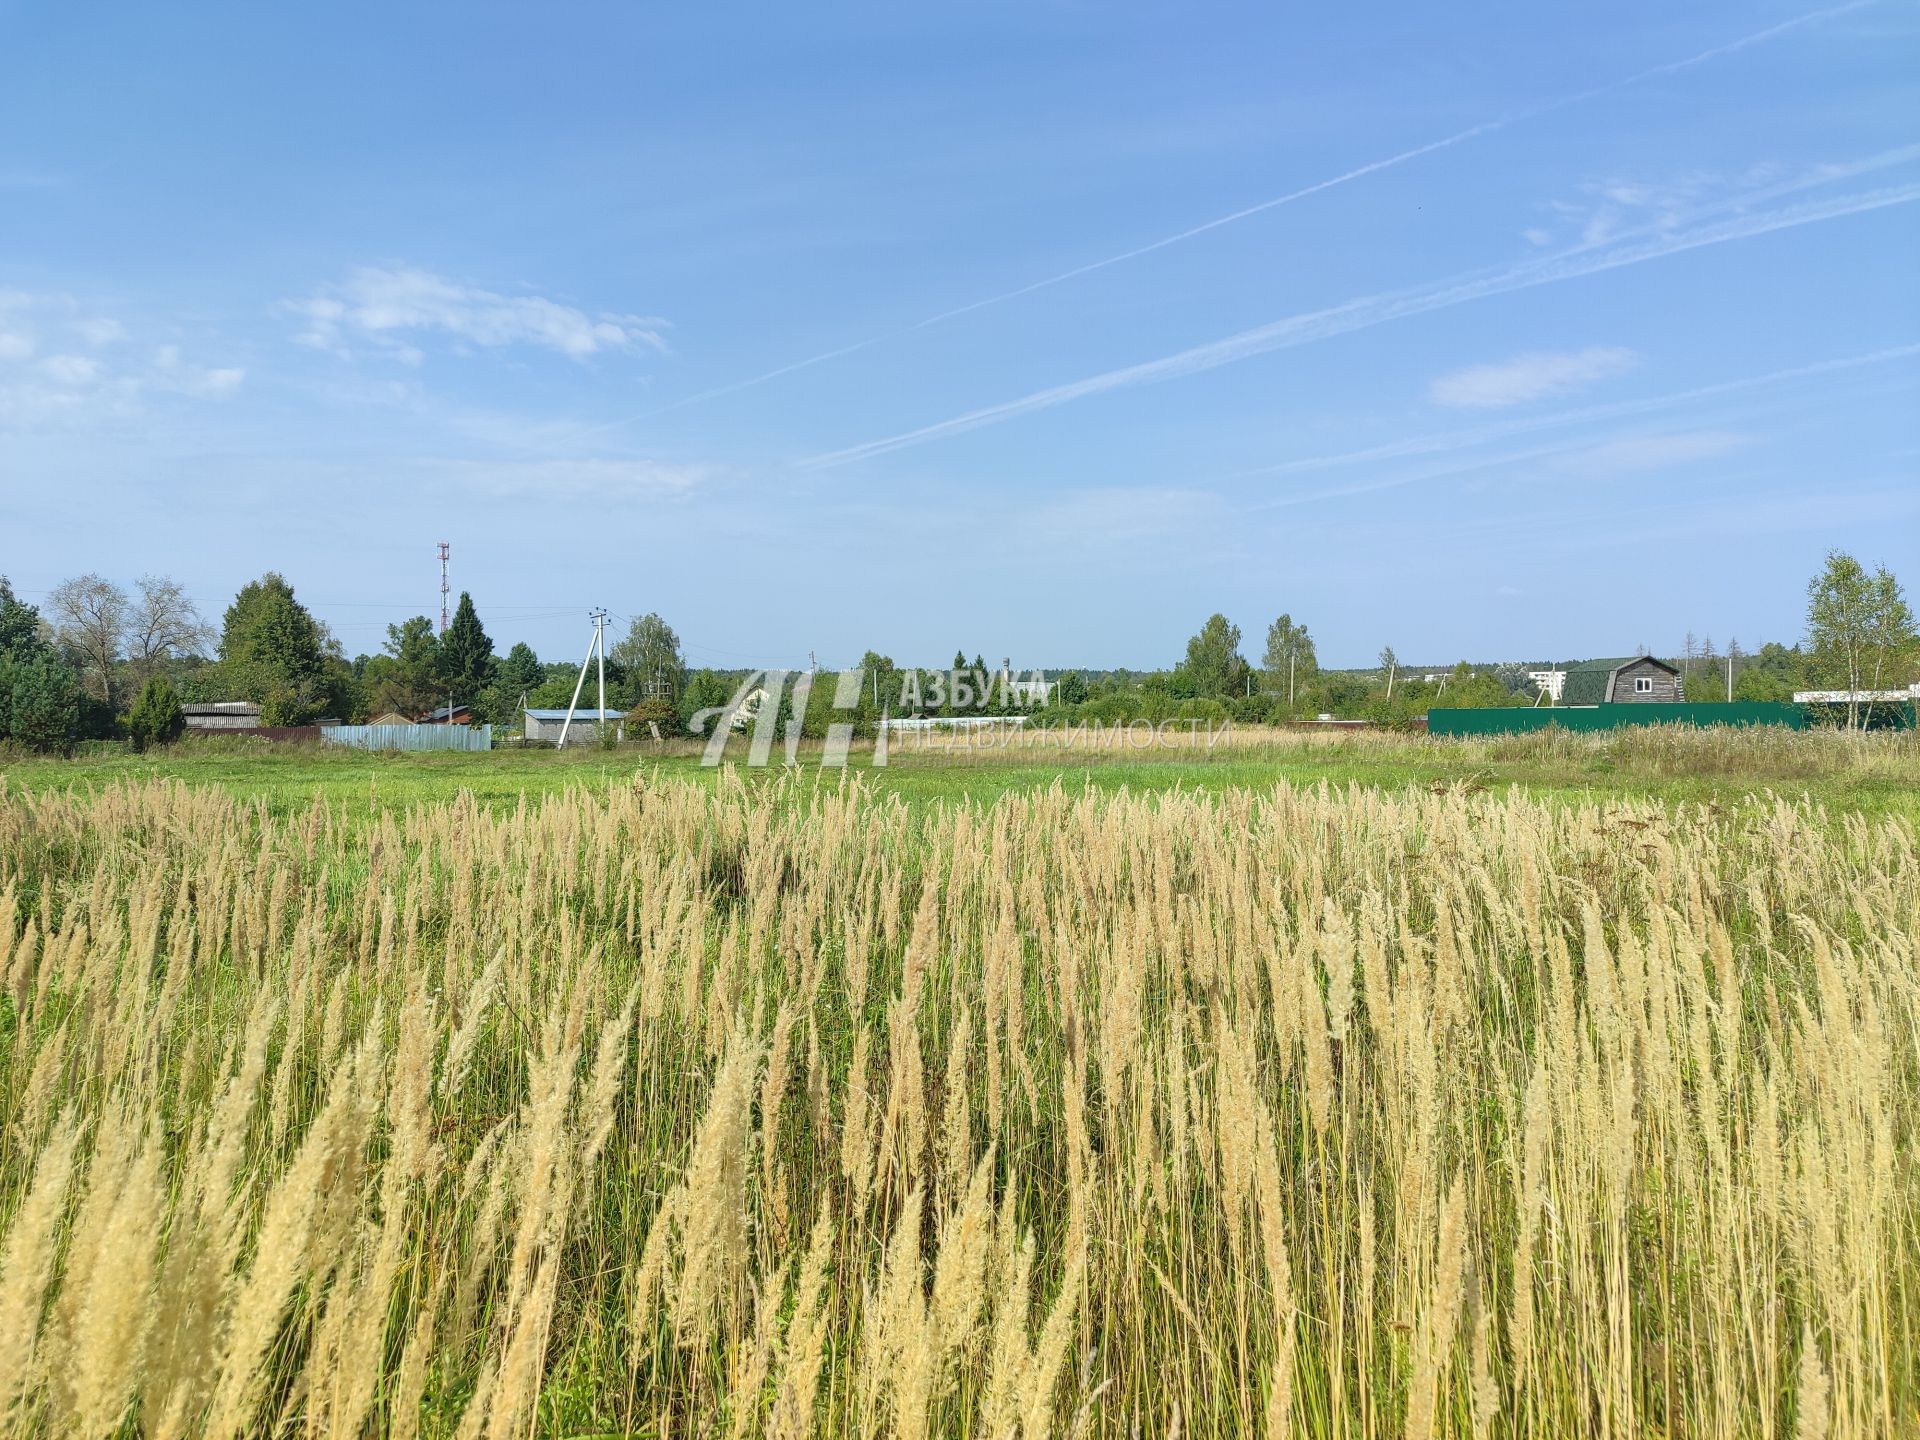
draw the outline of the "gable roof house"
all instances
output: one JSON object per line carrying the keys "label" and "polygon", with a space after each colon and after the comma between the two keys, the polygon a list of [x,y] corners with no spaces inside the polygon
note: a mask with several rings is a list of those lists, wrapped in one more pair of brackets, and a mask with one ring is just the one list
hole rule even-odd
{"label": "gable roof house", "polygon": [[1590,660],[1566,668],[1557,703],[1567,706],[1594,706],[1602,704],[1677,703],[1684,701],[1683,681],[1677,668],[1650,656]]}

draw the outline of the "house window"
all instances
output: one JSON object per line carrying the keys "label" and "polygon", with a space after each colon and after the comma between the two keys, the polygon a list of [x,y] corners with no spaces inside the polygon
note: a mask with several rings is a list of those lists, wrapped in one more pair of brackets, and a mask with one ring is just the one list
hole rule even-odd
{"label": "house window", "polygon": [[1636,694],[1651,694],[1653,690],[1653,679],[1648,676],[1635,677],[1634,685]]}

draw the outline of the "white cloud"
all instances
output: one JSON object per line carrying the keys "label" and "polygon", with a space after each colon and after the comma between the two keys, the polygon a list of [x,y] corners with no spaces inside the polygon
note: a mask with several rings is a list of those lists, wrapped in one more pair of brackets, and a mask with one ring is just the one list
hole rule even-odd
{"label": "white cloud", "polygon": [[[1695,170],[1668,173],[1655,180],[1613,177],[1586,181],[1577,186],[1576,198],[1551,200],[1544,205],[1559,226],[1575,235],[1582,248],[1603,246],[1627,231],[1670,232],[1688,223],[1702,207],[1717,206],[1742,193],[1774,187],[1785,178],[1794,189],[1847,177],[1850,166],[1814,166],[1795,180],[1776,162],[1758,162],[1738,172]],[[1526,240],[1541,247],[1554,240],[1554,225],[1543,225],[1524,231]]]}
{"label": "white cloud", "polygon": [[75,331],[89,344],[97,347],[107,345],[126,338],[126,333],[120,322],[107,318],[97,318],[82,319],[75,324]]}
{"label": "white cloud", "polygon": [[154,400],[169,396],[201,400],[225,400],[242,385],[246,372],[238,366],[209,366],[186,360],[175,345],[161,345],[142,356],[123,350],[111,357],[81,354],[62,348],[41,356],[37,336],[16,317],[32,312],[43,330],[103,345],[127,338],[121,323],[104,317],[72,319],[77,304],[66,296],[0,292],[0,429],[19,430],[53,427],[125,424],[151,417]]}
{"label": "white cloud", "polygon": [[98,362],[88,358],[66,354],[55,354],[40,362],[40,371],[56,384],[71,387],[82,387],[94,383],[102,372]]}
{"label": "white cloud", "polygon": [[335,353],[348,354],[354,341],[370,344],[408,363],[419,363],[423,354],[410,338],[436,334],[470,345],[493,348],[528,344],[580,359],[605,351],[621,351],[641,347],[665,351],[662,319],[612,312],[593,314],[539,296],[508,296],[451,281],[432,272],[409,266],[355,268],[345,281],[307,299],[288,302],[285,309],[305,319],[306,327],[295,337],[300,343]]}
{"label": "white cloud", "polygon": [[1620,347],[1591,347],[1575,352],[1521,354],[1505,362],[1469,367],[1438,378],[1431,383],[1430,396],[1436,403],[1459,408],[1504,408],[1583,389],[1631,369],[1638,359],[1631,350]]}
{"label": "white cloud", "polygon": [[172,387],[179,393],[210,399],[224,399],[235,393],[244,381],[246,371],[240,367],[190,367],[177,378]]}
{"label": "white cloud", "polygon": [[37,348],[37,339],[33,332],[20,320],[10,318],[10,312],[27,309],[32,304],[32,297],[22,292],[0,289],[0,362],[21,362],[31,358]]}
{"label": "white cloud", "polygon": [[240,367],[207,367],[184,362],[177,346],[163,345],[155,353],[151,367],[144,380],[160,390],[202,399],[226,399],[237,391],[244,379],[245,371]]}
{"label": "white cloud", "polygon": [[1629,437],[1602,443],[1567,456],[1560,463],[1565,469],[1588,476],[1603,477],[1657,470],[1719,457],[1750,446],[1757,438],[1749,434],[1719,430],[1696,431]]}

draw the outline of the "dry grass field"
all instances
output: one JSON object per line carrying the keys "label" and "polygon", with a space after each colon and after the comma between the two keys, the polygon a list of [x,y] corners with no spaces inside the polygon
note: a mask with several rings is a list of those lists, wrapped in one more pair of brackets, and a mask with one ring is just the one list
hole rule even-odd
{"label": "dry grass field", "polygon": [[16,1434],[400,1436],[1456,1436],[1887,1437],[1920,1432],[1920,845],[1906,815],[1832,814],[1803,799],[1715,807],[1630,797],[1559,803],[1467,786],[1274,785],[1152,795],[1063,786],[921,800],[794,775],[751,786],[726,773],[703,784],[666,774],[484,806],[468,794],[378,810],[344,801],[278,805],[158,778],[0,791],[0,1423]]}

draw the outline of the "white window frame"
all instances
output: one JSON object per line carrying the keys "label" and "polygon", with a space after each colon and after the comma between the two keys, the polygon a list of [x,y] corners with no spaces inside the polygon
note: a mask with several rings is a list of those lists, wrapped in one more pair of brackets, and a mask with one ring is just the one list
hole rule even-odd
{"label": "white window frame", "polygon": [[1651,694],[1653,690],[1653,678],[1649,676],[1636,676],[1634,680],[1635,694]]}

